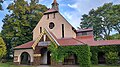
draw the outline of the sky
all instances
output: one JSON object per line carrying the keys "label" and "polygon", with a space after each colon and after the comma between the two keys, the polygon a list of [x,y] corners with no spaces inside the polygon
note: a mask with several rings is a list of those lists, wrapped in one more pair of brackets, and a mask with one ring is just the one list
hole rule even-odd
{"label": "sky", "polygon": [[[103,5],[104,3],[108,3],[112,2],[114,4],[120,4],[120,0],[57,0],[57,1],[59,4],[59,8],[60,12],[67,20],[71,25],[77,29],[77,27],[79,27],[81,20],[83,14],[88,14],[91,9],[97,9],[97,7],[99,7]],[[13,2],[13,0],[7,0],[1,5],[3,5],[3,9],[5,10],[1,11],[0,12],[0,32],[2,29],[3,22],[2,21],[6,14],[9,14],[8,10],[6,9],[9,4]],[[51,3],[54,1],[52,0],[39,0],[39,4],[42,4],[48,7],[49,8],[51,8]],[[28,1],[30,0],[25,0]]]}

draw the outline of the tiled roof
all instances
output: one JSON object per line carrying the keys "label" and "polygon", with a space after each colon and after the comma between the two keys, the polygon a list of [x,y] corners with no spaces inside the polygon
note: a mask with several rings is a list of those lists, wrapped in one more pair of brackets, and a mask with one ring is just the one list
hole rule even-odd
{"label": "tiled roof", "polygon": [[77,36],[79,37],[75,37],[80,41],[83,42],[90,46],[104,46],[107,45],[105,46],[110,45],[120,45],[120,40],[103,40],[95,41],[93,37],[94,36]]}
{"label": "tiled roof", "polygon": [[83,45],[84,43],[74,38],[65,38],[63,39],[58,39],[59,44],[62,46],[70,46],[79,45]]}
{"label": "tiled roof", "polygon": [[100,41],[96,41],[96,45],[100,46],[111,45],[120,45],[120,40],[98,40]]}
{"label": "tiled roof", "polygon": [[57,39],[53,33],[49,31],[50,33],[60,45],[61,46],[68,46],[79,45],[83,45],[83,43],[78,40],[74,38],[67,38]]}
{"label": "tiled roof", "polygon": [[52,8],[50,9],[45,12],[44,13],[44,14],[49,13],[58,12],[58,11]]}
{"label": "tiled roof", "polygon": [[[57,39],[52,32],[49,32],[50,36],[52,36],[55,40],[55,42],[56,40],[60,47],[61,46],[73,46],[82,45],[86,44],[90,46],[99,46],[112,45],[120,45],[120,40],[103,40],[95,41],[92,35],[90,36],[78,36],[75,38],[67,38]],[[34,42],[35,41],[32,41],[28,42],[22,45],[15,47],[15,49],[20,49],[23,48],[21,49],[27,48],[31,48]]]}
{"label": "tiled roof", "polygon": [[19,49],[24,48],[22,49],[27,48],[31,48],[34,42],[35,41],[32,41],[28,42],[19,46],[15,47],[15,49]]}
{"label": "tiled roof", "polygon": [[87,28],[89,29],[81,29],[77,30],[77,32],[81,32],[90,31],[94,30],[91,28]]}

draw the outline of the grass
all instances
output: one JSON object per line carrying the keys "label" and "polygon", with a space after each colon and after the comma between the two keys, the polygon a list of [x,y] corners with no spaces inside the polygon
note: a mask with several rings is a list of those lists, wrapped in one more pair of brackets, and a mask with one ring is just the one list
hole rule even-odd
{"label": "grass", "polygon": [[21,65],[15,65],[11,62],[6,62],[8,63],[0,63],[0,67],[33,67],[33,66]]}
{"label": "grass", "polygon": [[[11,62],[6,62],[8,63],[0,63],[0,67],[34,67],[36,66],[32,66],[22,65],[15,65]],[[90,67],[120,67],[120,66],[114,66],[102,65],[93,65]]]}
{"label": "grass", "polygon": [[120,67],[120,66],[114,66],[102,65],[93,65],[90,67]]}

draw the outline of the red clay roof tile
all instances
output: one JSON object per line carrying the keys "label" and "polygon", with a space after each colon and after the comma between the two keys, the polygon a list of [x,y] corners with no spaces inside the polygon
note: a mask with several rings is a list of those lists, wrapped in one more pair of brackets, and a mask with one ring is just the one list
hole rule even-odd
{"label": "red clay roof tile", "polygon": [[89,29],[80,29],[76,31],[78,32],[82,32],[89,31],[93,31],[93,29],[91,28],[87,28]]}
{"label": "red clay roof tile", "polygon": [[[60,45],[61,46],[71,46],[82,45],[86,44],[90,46],[99,46],[112,45],[120,45],[120,40],[103,40],[95,41],[93,36],[92,35],[90,36],[78,36],[75,38],[67,38],[57,39],[53,33],[51,31],[50,33],[54,38]],[[15,47],[15,49],[22,48],[31,48],[34,42],[35,41],[31,41],[29,42],[28,42],[22,45]]]}
{"label": "red clay roof tile", "polygon": [[84,45],[83,42],[79,41],[74,38],[65,38],[63,39],[58,39],[58,43],[59,42],[61,46],[69,46],[80,45]]}
{"label": "red clay roof tile", "polygon": [[31,41],[29,42],[28,42],[19,46],[15,47],[15,49],[27,48],[31,48],[34,42],[35,41]]}

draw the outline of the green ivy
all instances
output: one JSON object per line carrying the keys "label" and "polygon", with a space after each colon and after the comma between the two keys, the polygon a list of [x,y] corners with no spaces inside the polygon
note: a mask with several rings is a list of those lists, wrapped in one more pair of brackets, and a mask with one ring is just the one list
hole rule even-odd
{"label": "green ivy", "polygon": [[50,50],[52,55],[51,58],[55,60],[53,61],[59,62],[63,62],[65,57],[69,56],[69,54],[76,54],[77,56],[77,57],[80,67],[90,67],[91,65],[90,56],[91,58],[90,47],[86,45],[74,46],[59,46],[56,48],[54,43],[52,43],[50,44],[48,49]]}
{"label": "green ivy", "polygon": [[118,54],[118,52],[110,52],[106,53],[106,63],[108,64],[117,65],[119,59]]}
{"label": "green ivy", "polygon": [[112,45],[110,46],[98,46],[90,47],[90,48],[92,55],[91,60],[92,64],[98,64],[98,52],[104,52],[105,54],[106,62],[107,64],[118,65],[117,63],[119,58],[120,59],[118,56],[118,52],[120,52],[120,46],[118,45]]}

